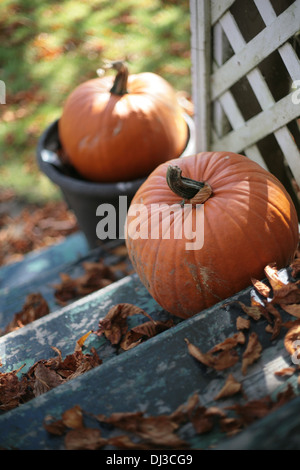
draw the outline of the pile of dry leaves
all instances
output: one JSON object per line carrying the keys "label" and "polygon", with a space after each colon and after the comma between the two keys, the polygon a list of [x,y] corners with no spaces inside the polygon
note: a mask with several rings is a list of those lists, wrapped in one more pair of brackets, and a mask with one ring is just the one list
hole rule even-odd
{"label": "pile of dry leaves", "polygon": [[84,354],[82,350],[84,343],[90,332],[88,332],[76,342],[74,353],[66,356],[63,360],[60,350],[54,347],[52,348],[58,355],[47,360],[39,360],[24,374],[19,379],[18,374],[24,366],[15,371],[4,373],[0,373],[0,410],[5,411],[12,409],[44,393],[57,386],[78,376],[102,363],[95,350],[91,350],[90,354]]}
{"label": "pile of dry leaves", "polygon": [[[20,202],[18,202],[13,191],[8,189],[5,190],[0,188],[0,205],[8,208],[0,210],[0,265],[2,265],[21,260],[25,254],[34,250],[49,246],[61,240],[66,236],[78,230],[77,221],[72,211],[70,211],[64,201],[50,202],[40,207],[33,204],[28,204],[24,205]],[[14,206],[21,206],[18,210]],[[12,207],[9,206],[10,200]]]}
{"label": "pile of dry leaves", "polygon": [[[129,267],[119,255],[120,261],[112,265],[107,265],[102,258],[94,262],[82,261],[82,267],[84,271],[82,275],[75,278],[64,272],[60,273],[61,282],[57,284],[52,284],[54,297],[59,305],[64,306],[70,302],[76,300],[100,289],[116,281],[116,272],[120,273],[125,276],[131,272]],[[15,313],[12,319],[0,333],[0,336],[22,327],[31,322],[48,314],[50,310],[47,302],[39,292],[28,294],[22,307],[21,311]],[[111,253],[120,253],[123,257],[128,255],[124,245],[111,249]]]}
{"label": "pile of dry leaves", "polygon": [[[238,417],[231,417],[221,408],[216,406],[206,407],[201,405],[197,393],[192,394],[186,404],[179,406],[176,410],[169,414],[154,416],[146,416],[142,411],[113,413],[108,417],[102,414],[96,415],[86,412],[78,405],[66,410],[58,421],[48,414],[43,423],[45,429],[52,435],[64,436],[64,445],[66,450],[97,450],[109,445],[119,449],[134,450],[168,449],[189,449],[190,445],[177,434],[181,426],[187,423],[191,423],[196,433],[200,435],[209,432],[218,424],[220,431],[230,435],[244,428],[256,420],[262,418],[296,396],[289,385],[286,391],[278,395],[276,401],[267,396],[262,399],[250,401],[244,405],[236,405],[232,407]],[[101,426],[107,423],[117,429],[124,431],[126,433],[108,438],[103,437]],[[94,427],[85,426],[84,415],[94,418],[100,426]]]}

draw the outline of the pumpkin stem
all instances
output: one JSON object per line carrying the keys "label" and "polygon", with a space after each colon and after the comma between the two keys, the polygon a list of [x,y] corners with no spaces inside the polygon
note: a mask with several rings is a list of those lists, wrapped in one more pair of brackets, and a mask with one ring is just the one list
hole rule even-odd
{"label": "pumpkin stem", "polygon": [[104,67],[102,68],[107,69],[113,69],[117,71],[117,74],[115,78],[114,83],[110,91],[110,93],[121,96],[128,93],[127,88],[128,73],[128,69],[124,62],[120,60],[116,61],[106,61]]}
{"label": "pumpkin stem", "polygon": [[200,204],[204,203],[212,194],[212,189],[208,182],[204,182],[198,181],[182,176],[182,170],[177,166],[169,165],[167,169],[166,178],[167,183],[171,190],[177,195],[183,198],[182,204],[184,204],[186,200],[189,200],[191,203]]}

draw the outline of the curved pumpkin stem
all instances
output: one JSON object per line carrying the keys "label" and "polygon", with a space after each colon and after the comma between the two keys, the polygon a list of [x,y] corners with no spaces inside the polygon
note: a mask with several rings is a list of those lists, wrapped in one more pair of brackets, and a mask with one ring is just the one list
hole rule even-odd
{"label": "curved pumpkin stem", "polygon": [[115,78],[114,83],[110,91],[110,93],[121,96],[128,93],[127,86],[128,75],[129,75],[128,69],[126,65],[122,60],[117,60],[119,61],[105,61],[105,65],[104,65],[103,69],[100,69],[99,69],[103,74],[103,70],[108,69],[113,69],[117,71],[117,74]]}
{"label": "curved pumpkin stem", "polygon": [[167,183],[171,190],[177,195],[183,198],[182,204],[184,204],[187,199],[190,203],[201,204],[205,202],[212,194],[212,189],[208,182],[201,182],[182,176],[182,170],[177,166],[169,165],[167,169],[166,178]]}

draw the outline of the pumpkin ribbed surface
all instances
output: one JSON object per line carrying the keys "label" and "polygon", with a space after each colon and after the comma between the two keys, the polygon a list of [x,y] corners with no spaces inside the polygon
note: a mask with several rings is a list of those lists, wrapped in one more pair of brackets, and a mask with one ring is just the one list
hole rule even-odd
{"label": "pumpkin ribbed surface", "polygon": [[[249,286],[252,278],[263,279],[265,265],[275,262],[278,268],[285,267],[293,259],[298,241],[298,222],[295,209],[289,195],[277,178],[246,157],[229,152],[204,152],[199,154],[166,162],[155,169],[138,191],[133,199],[128,213],[126,242],[130,259],[141,280],[155,300],[165,309],[171,313],[183,318],[189,317]],[[179,204],[182,198],[174,194],[166,182],[168,164],[177,165],[181,170],[184,177],[209,183],[212,193],[202,206],[190,205],[194,232],[199,234],[199,242],[203,241],[203,246],[197,249],[187,249],[187,243],[191,242],[183,229],[183,210],[188,201],[183,205]],[[159,227],[163,226],[164,217],[171,219],[170,239],[165,238],[162,232],[156,239],[151,236],[151,221],[158,220],[151,211],[155,206],[158,211],[158,205],[165,205],[165,212],[160,208]],[[134,235],[133,226],[143,230],[143,238]],[[135,204],[142,204],[145,209],[139,213],[134,211]],[[196,219],[196,210],[202,209],[203,218]],[[172,214],[167,210],[167,205],[177,205]],[[168,222],[166,220],[162,231],[166,234]],[[173,234],[182,232],[182,238]],[[199,221],[203,226],[194,227]],[[148,228],[148,237],[144,236]]]}
{"label": "pumpkin ribbed surface", "polygon": [[187,144],[188,134],[188,128],[181,108],[178,103],[175,91],[171,85],[161,77],[153,73],[148,72],[126,76],[126,88],[119,95],[111,92],[114,81],[112,76],[92,79],[78,86],[70,95],[66,101],[59,123],[59,136],[68,160],[81,176],[88,180],[102,182],[114,182],[131,180],[147,176],[155,168],[161,163],[172,158],[179,157]]}

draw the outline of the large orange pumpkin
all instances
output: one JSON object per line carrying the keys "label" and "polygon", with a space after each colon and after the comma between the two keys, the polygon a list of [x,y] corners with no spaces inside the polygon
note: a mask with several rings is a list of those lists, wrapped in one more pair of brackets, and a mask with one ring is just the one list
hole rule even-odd
{"label": "large orange pumpkin", "polygon": [[100,182],[110,182],[127,181],[146,176],[162,162],[180,156],[186,145],[188,137],[188,128],[174,89],[168,82],[158,75],[150,72],[133,75],[128,75],[128,69],[122,61],[111,62],[111,67],[117,70],[116,80],[111,76],[102,77],[89,80],[81,84],[71,93],[66,101],[59,123],[59,136],[68,161],[78,172],[81,176],[88,180]]}
{"label": "large orange pumpkin", "polygon": [[[298,241],[298,224],[296,211],[288,193],[276,178],[257,164],[244,156],[229,152],[205,152],[164,163],[154,170],[137,192],[129,207],[126,231],[126,242],[130,259],[141,280],[154,298],[164,309],[177,316],[187,318],[249,286],[252,278],[263,279],[265,265],[275,262],[278,268],[284,267],[293,259]],[[194,242],[190,239],[194,232]]]}

